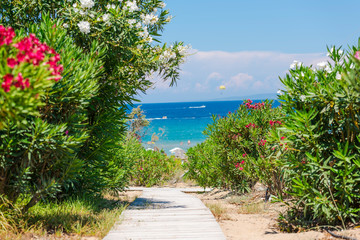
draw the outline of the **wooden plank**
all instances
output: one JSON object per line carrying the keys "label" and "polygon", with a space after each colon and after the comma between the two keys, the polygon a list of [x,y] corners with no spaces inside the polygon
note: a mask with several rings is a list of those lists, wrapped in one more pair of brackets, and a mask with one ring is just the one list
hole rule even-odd
{"label": "wooden plank", "polygon": [[104,239],[105,240],[146,239],[189,239],[224,240],[226,239],[218,224],[211,213],[199,199],[193,196],[183,193],[179,189],[169,188],[142,188],[143,194],[131,204],[129,208],[124,211],[120,217],[119,221]]}

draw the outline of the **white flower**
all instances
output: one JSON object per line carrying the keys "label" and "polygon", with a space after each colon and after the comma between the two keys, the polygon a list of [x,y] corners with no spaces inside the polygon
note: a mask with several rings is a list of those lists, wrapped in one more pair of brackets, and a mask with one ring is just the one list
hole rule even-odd
{"label": "white flower", "polygon": [[108,14],[104,14],[102,17],[103,21],[105,22],[109,21],[110,17],[110,15]]}
{"label": "white flower", "polygon": [[169,49],[166,50],[160,55],[159,60],[166,62],[170,62],[169,61],[176,58],[176,54]]}
{"label": "white flower", "polygon": [[338,71],[336,74],[336,78],[337,80],[341,80],[341,75]]}
{"label": "white flower", "polygon": [[318,68],[321,69],[325,69],[328,64],[327,62],[323,61],[321,63],[320,61],[317,65]]}
{"label": "white flower", "polygon": [[301,71],[301,76],[304,77],[306,75],[302,72]]}
{"label": "white flower", "polygon": [[141,23],[138,23],[134,26],[138,29],[142,27]]}
{"label": "white flower", "polygon": [[134,19],[130,19],[126,21],[128,22],[128,24],[132,26],[136,23],[136,20]]}
{"label": "white flower", "polygon": [[305,101],[306,97],[303,95],[301,95],[300,98],[301,101]]}
{"label": "white flower", "polygon": [[90,23],[86,21],[82,21],[77,24],[81,32],[87,34],[90,32]]}
{"label": "white flower", "polygon": [[148,32],[144,30],[145,31],[139,32],[139,36],[145,39],[149,36],[149,33]]}
{"label": "white flower", "polygon": [[168,16],[165,21],[168,22],[170,22],[171,21],[173,17],[172,16]]}
{"label": "white flower", "polygon": [[339,50],[338,52],[340,56],[341,55],[343,54],[343,50]]}
{"label": "white flower", "polygon": [[110,5],[109,3],[106,7],[108,10],[111,9],[115,9],[116,6],[113,4]]}
{"label": "white flower", "polygon": [[70,26],[66,23],[64,23],[63,26],[64,28],[68,28]]}
{"label": "white flower", "polygon": [[81,11],[80,9],[79,14],[82,16],[86,15],[87,12],[82,10]]}
{"label": "white flower", "polygon": [[144,47],[141,45],[137,45],[137,49],[142,49]]}
{"label": "white flower", "polygon": [[140,16],[143,22],[143,24],[147,25],[151,25],[155,24],[158,20],[158,17],[152,13],[151,14],[143,15],[143,14]]}
{"label": "white flower", "polygon": [[159,4],[160,9],[161,8],[165,8],[166,7],[166,3],[162,2]]}
{"label": "white flower", "polygon": [[77,7],[77,3],[75,3],[72,5],[74,9],[75,8]]}
{"label": "white flower", "polygon": [[130,1],[126,3],[126,8],[130,11],[128,12],[133,12],[139,10],[138,5],[137,7],[136,1]]}
{"label": "white flower", "polygon": [[277,92],[277,94],[282,95],[282,91],[279,89]]}
{"label": "white flower", "polygon": [[328,65],[327,64],[324,70],[329,73],[333,72],[332,71],[331,67]]}
{"label": "white flower", "polygon": [[92,8],[94,5],[95,4],[94,1],[90,0],[80,0],[81,7],[84,8]]}
{"label": "white flower", "polygon": [[89,16],[92,18],[96,17],[93,15],[95,14],[90,13]]}
{"label": "white flower", "polygon": [[80,11],[78,9],[74,9],[74,12],[77,13]]}
{"label": "white flower", "polygon": [[179,46],[178,49],[180,55],[183,56],[185,56],[188,52],[190,48],[191,50],[191,46],[189,45],[185,45],[187,46]]}
{"label": "white flower", "polygon": [[150,43],[154,40],[153,39],[150,35],[146,40]]}
{"label": "white flower", "polygon": [[303,63],[301,62],[297,62],[299,61],[294,60],[292,64],[290,66],[291,69],[296,69],[298,67],[302,66]]}
{"label": "white flower", "polygon": [[351,62],[350,69],[354,69],[355,67],[356,66],[352,63]]}

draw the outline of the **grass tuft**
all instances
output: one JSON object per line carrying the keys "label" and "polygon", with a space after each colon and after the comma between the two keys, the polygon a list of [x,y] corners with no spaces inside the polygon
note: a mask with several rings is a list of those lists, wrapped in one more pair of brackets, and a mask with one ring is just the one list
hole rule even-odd
{"label": "grass tuft", "polygon": [[[55,239],[79,239],[85,236],[89,237],[102,238],[107,234],[119,217],[119,216],[129,203],[120,198],[107,196],[103,197],[94,197],[80,196],[67,199],[60,202],[43,202],[39,203],[30,209],[28,213],[22,214],[14,207],[0,207],[0,240],[15,239],[30,239],[40,237],[46,237],[50,235]],[[127,198],[126,200],[135,200]]]}
{"label": "grass tuft", "polygon": [[205,203],[206,207],[208,207],[210,211],[211,211],[213,215],[218,221],[221,220],[226,220],[230,219],[228,215],[227,214],[227,209],[223,207],[220,203]]}

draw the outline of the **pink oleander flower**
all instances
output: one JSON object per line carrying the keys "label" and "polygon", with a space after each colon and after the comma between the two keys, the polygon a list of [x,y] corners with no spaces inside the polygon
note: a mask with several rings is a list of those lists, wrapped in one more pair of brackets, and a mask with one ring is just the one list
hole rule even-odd
{"label": "pink oleander flower", "polygon": [[282,136],[281,139],[282,140],[283,140],[287,137]]}
{"label": "pink oleander flower", "polygon": [[245,153],[241,155],[243,156],[241,157],[246,157],[248,155]]}
{"label": "pink oleander flower", "polygon": [[356,58],[359,60],[360,60],[360,51],[357,51],[354,56]]}
{"label": "pink oleander flower", "polygon": [[250,123],[244,127],[248,128],[252,127],[255,128],[258,126],[254,125],[256,124]]}
{"label": "pink oleander flower", "polygon": [[21,88],[23,91],[26,87],[27,89],[30,85],[29,79],[28,78],[24,81],[23,77],[21,73],[20,74],[19,72],[17,77],[15,77],[15,81],[14,86],[18,88]]}
{"label": "pink oleander flower", "polygon": [[3,78],[4,80],[1,86],[3,88],[5,92],[9,92],[13,81],[13,75],[11,74],[6,74]]}
{"label": "pink oleander flower", "polygon": [[262,139],[261,140],[258,144],[260,146],[264,146],[266,144],[266,140]]}
{"label": "pink oleander flower", "polygon": [[9,45],[11,44],[14,37],[15,37],[15,33],[13,29],[11,27],[5,28],[4,26],[0,25],[0,46],[5,45],[3,44]]}
{"label": "pink oleander flower", "polygon": [[241,164],[244,165],[245,163],[244,159],[242,162],[241,160]]}
{"label": "pink oleander flower", "polygon": [[7,64],[10,68],[14,68],[18,63],[18,61],[16,59],[12,58],[8,58],[7,60]]}
{"label": "pink oleander flower", "polygon": [[241,171],[244,170],[243,167],[239,167],[240,172]]}

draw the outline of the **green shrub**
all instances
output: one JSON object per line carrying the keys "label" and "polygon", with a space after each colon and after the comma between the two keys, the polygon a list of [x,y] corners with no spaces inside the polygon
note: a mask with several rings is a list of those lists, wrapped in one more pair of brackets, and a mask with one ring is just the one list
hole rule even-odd
{"label": "green shrub", "polygon": [[213,116],[213,123],[208,125],[204,133],[208,138],[206,142],[189,151],[188,176],[196,179],[203,184],[210,186],[220,186],[234,189],[238,191],[249,191],[252,186],[259,180],[266,185],[272,193],[282,193],[283,188],[282,181],[282,173],[275,160],[270,157],[274,152],[267,142],[270,130],[282,125],[282,116],[280,108],[272,108],[272,101],[254,103],[250,100],[246,100],[235,113],[230,113],[224,118]]}
{"label": "green shrub", "polygon": [[345,54],[341,49],[333,47],[328,50],[331,61],[308,67],[299,62],[294,62],[289,73],[281,80],[285,87],[284,94],[279,97],[287,118],[284,130],[292,152],[282,159],[292,181],[289,193],[294,199],[294,206],[288,213],[288,219],[298,224],[309,225],[342,223],[344,228],[347,221],[357,222],[359,220],[360,204],[360,163],[359,146],[360,92],[359,74],[360,69],[359,48],[354,47]]}
{"label": "green shrub", "polygon": [[[35,115],[30,113],[23,115],[28,124],[22,126],[16,125],[16,121],[9,119],[0,132],[0,167],[1,171],[0,194],[6,195],[10,201],[16,202],[19,197],[26,197],[30,200],[23,210],[25,211],[41,199],[59,194],[63,189],[70,186],[74,180],[79,177],[83,163],[79,158],[79,153],[83,145],[89,136],[89,132],[86,128],[86,123],[88,119],[87,112],[91,97],[97,94],[98,90],[97,83],[101,70],[103,52],[100,46],[95,42],[91,51],[85,55],[80,48],[72,46],[72,39],[67,36],[66,30],[53,27],[62,23],[58,20],[54,22],[44,15],[44,22],[30,27],[31,32],[35,33],[41,42],[46,42],[49,47],[60,53],[60,62],[63,66],[62,78],[56,82],[47,80],[53,85],[42,91],[42,95],[34,95],[42,102],[31,111],[36,111]],[[30,88],[22,90],[11,87],[9,92],[1,91],[1,96],[8,98],[8,94],[17,91],[27,97],[27,94],[33,94],[34,80],[30,77]],[[11,71],[16,71],[24,69],[21,64]],[[41,76],[42,70],[35,67],[39,72],[33,74]],[[30,63],[24,63],[25,67]]]}
{"label": "green shrub", "polygon": [[204,142],[199,144],[189,149],[186,154],[188,157],[188,161],[185,162],[185,167],[187,171],[184,177],[195,180],[201,187],[221,187],[223,182],[225,182],[225,180],[221,173],[220,164],[220,160],[219,156],[217,152],[217,145],[214,144],[211,139],[208,139]]}
{"label": "green shrub", "polygon": [[131,183],[137,185],[150,187],[156,185],[162,184],[167,181],[172,179],[177,171],[182,171],[181,160],[172,156],[168,156],[162,151],[150,150],[146,150],[141,144],[137,138],[131,135],[127,136],[122,143],[122,149],[119,153],[119,157],[123,163],[127,163],[127,165],[122,167],[126,168],[126,178],[130,180]]}

